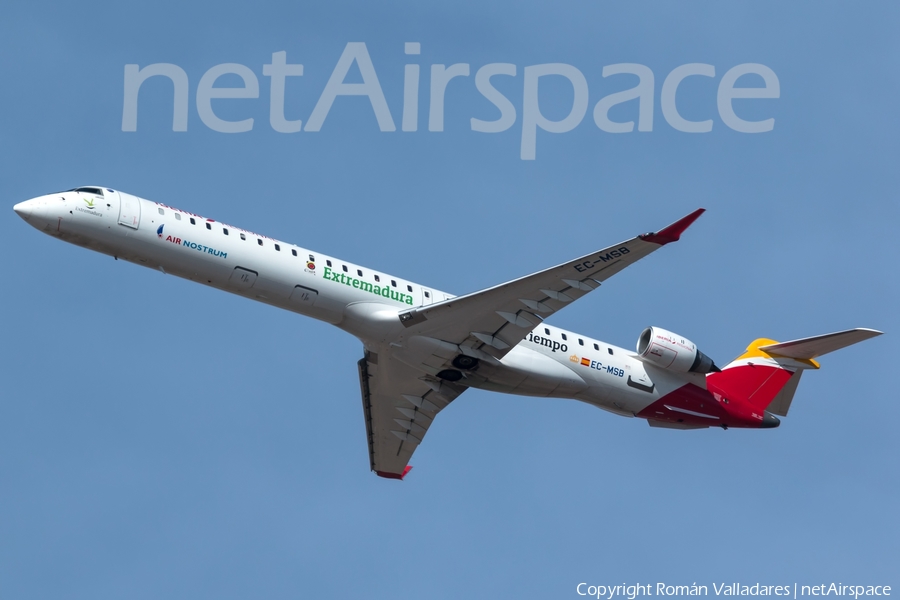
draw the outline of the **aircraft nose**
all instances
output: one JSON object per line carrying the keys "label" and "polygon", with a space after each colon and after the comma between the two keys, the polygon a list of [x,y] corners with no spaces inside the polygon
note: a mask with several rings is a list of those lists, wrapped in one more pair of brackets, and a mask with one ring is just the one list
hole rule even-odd
{"label": "aircraft nose", "polygon": [[27,201],[24,201],[14,205],[13,209],[23,220],[28,221],[34,213],[34,202],[31,200]]}
{"label": "aircraft nose", "polygon": [[14,205],[13,209],[20,217],[33,227],[40,230],[46,230],[50,227],[52,223],[56,223],[59,216],[56,209],[51,209],[51,198],[47,196],[41,196],[24,201]]}
{"label": "aircraft nose", "polygon": [[767,411],[766,411],[763,419],[760,425],[761,428],[777,428],[780,424],[780,420],[775,416]]}

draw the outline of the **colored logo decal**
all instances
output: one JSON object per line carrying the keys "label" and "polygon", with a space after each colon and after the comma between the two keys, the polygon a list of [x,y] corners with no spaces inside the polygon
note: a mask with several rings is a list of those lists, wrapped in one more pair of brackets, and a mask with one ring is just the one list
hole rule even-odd
{"label": "colored logo decal", "polygon": [[[227,258],[227,252],[222,251],[186,240],[170,235],[164,237],[166,242],[189,248],[204,253],[210,254],[217,257]],[[160,239],[163,239],[164,224],[157,229],[157,234]]]}
{"label": "colored logo decal", "polygon": [[569,358],[570,361],[574,363],[579,363],[579,357],[576,355],[571,355]]}
{"label": "colored logo decal", "polygon": [[325,279],[343,284],[353,288],[362,290],[366,292],[409,305],[413,305],[413,296],[402,293],[388,285],[380,286],[337,272],[326,266],[323,275]]}
{"label": "colored logo decal", "polygon": [[94,209],[95,207],[94,200],[92,199],[84,199],[84,200],[86,204],[89,209]]}
{"label": "colored logo decal", "polygon": [[[165,241],[184,247],[199,251],[200,252],[223,258],[227,258],[227,252],[222,251],[200,244],[169,235],[165,237]],[[160,233],[163,227],[160,227],[159,231]],[[160,234],[160,239],[163,236]]]}
{"label": "colored logo decal", "polygon": [[310,261],[310,262],[307,263],[307,269],[311,270],[309,271],[314,271],[316,267],[314,263]]}

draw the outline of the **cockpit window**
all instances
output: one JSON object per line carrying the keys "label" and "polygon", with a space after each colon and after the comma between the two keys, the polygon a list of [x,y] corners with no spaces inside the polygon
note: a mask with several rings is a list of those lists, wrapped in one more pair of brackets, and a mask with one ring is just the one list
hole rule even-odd
{"label": "cockpit window", "polygon": [[99,188],[93,187],[79,187],[69,191],[83,192],[100,196],[104,196],[103,190]]}

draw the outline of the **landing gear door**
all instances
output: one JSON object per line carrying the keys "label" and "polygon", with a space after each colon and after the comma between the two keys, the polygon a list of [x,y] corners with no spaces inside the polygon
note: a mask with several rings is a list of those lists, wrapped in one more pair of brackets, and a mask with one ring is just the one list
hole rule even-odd
{"label": "landing gear door", "polygon": [[127,193],[119,193],[120,205],[118,223],[127,227],[137,230],[139,226],[141,214],[141,210],[140,199]]}

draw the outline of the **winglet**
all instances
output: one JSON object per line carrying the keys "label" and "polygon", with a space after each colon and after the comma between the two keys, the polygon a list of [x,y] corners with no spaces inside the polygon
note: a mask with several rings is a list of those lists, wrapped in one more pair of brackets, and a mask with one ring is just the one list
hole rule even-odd
{"label": "winglet", "polygon": [[698,217],[705,212],[705,208],[700,208],[656,233],[649,233],[638,236],[643,240],[652,243],[663,245],[680,240],[681,235]]}
{"label": "winglet", "polygon": [[382,471],[376,471],[376,474],[380,477],[391,479],[403,480],[412,468],[413,466],[407,465],[404,469],[402,474],[388,472]]}

